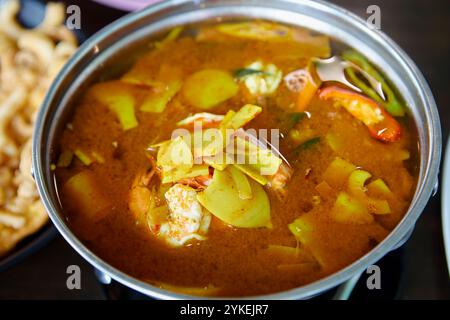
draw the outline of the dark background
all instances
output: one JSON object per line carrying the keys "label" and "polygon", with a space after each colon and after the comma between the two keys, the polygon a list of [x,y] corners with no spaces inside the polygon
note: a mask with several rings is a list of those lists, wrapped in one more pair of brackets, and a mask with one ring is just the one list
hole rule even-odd
{"label": "dark background", "polygon": [[[412,58],[422,71],[430,85],[438,104],[443,130],[444,146],[449,134],[450,124],[450,53],[450,0],[333,0],[333,2],[363,17],[367,17],[366,8],[370,5],[377,4],[381,9],[381,29],[397,42]],[[96,280],[92,267],[81,258],[59,235],[52,243],[13,268],[0,274],[0,299],[105,299],[104,292]],[[447,270],[443,245],[439,192],[430,202],[416,225],[413,235],[397,255],[395,262],[402,265],[402,271],[393,277],[399,277],[400,286],[396,289],[395,298],[402,299],[450,299],[450,287],[449,274]],[[123,15],[123,12],[107,8],[89,1],[63,1],[81,6],[82,32],[88,35]],[[82,289],[70,291],[66,287],[66,267],[73,264],[80,266],[82,273]],[[36,19],[42,13],[36,12]],[[388,294],[383,298],[391,298]]]}

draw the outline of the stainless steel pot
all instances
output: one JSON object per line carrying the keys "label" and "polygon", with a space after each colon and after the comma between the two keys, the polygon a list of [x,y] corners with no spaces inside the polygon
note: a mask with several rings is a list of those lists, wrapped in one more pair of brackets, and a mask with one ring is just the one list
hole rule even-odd
{"label": "stainless steel pot", "polygon": [[106,68],[113,57],[155,34],[179,24],[193,23],[212,19],[216,20],[236,18],[261,18],[306,27],[331,36],[361,51],[381,69],[392,81],[402,94],[417,125],[420,145],[420,176],[413,200],[407,214],[386,239],[370,252],[342,270],[311,284],[287,291],[253,298],[278,299],[300,299],[310,297],[338,285],[359,274],[370,265],[376,262],[391,250],[401,244],[412,230],[416,221],[424,208],[436,185],[441,151],[441,135],[440,124],[435,102],[428,86],[419,70],[406,54],[390,39],[380,31],[370,29],[363,20],[343,9],[322,1],[288,0],[259,1],[255,0],[224,0],[200,1],[177,0],[163,2],[136,13],[128,15],[105,28],[86,41],[76,54],[63,69],[52,86],[38,115],[33,144],[33,162],[34,174],[40,194],[51,219],[64,237],[77,251],[97,269],[123,284],[152,297],[164,299],[179,299],[187,296],[163,290],[138,280],[116,269],[99,258],[84,245],[69,229],[62,214],[50,165],[54,159],[54,149],[55,143],[73,107],[73,102],[79,93],[101,69]]}

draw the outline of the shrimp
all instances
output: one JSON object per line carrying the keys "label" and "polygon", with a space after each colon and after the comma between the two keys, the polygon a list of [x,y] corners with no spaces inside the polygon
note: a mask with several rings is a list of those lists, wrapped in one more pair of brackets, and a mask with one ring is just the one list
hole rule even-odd
{"label": "shrimp", "polygon": [[181,184],[175,184],[164,194],[169,208],[169,214],[166,222],[162,223],[157,237],[163,238],[168,244],[176,247],[181,246],[192,239],[201,240],[205,239],[204,235],[208,231],[211,219],[211,214],[203,208],[197,200],[196,195],[196,191],[191,187]]}
{"label": "shrimp", "polygon": [[138,224],[146,225],[153,234],[164,241],[171,246],[178,247],[193,239],[204,240],[204,236],[208,231],[211,219],[211,214],[205,209],[200,204],[197,200],[196,189],[204,189],[212,178],[213,171],[211,169],[208,175],[181,180],[170,188],[164,193],[164,197],[157,192],[154,187],[150,189],[150,183],[153,177],[160,175],[153,157],[148,155],[149,161],[151,165],[150,169],[139,173],[133,181],[128,199],[128,206],[130,211]]}
{"label": "shrimp", "polygon": [[128,200],[128,207],[138,223],[144,223],[146,215],[151,205],[152,196],[153,196],[151,191],[148,187],[150,184],[150,182],[154,176],[159,174],[154,158],[150,155],[147,156],[151,165],[151,168],[138,174],[133,181],[129,195]]}
{"label": "shrimp", "polygon": [[268,186],[280,199],[284,198],[286,194],[286,190],[285,188],[288,182],[291,178],[293,173],[293,169],[288,165],[284,163],[282,163],[279,167],[277,172],[273,175],[272,175],[268,184]]}
{"label": "shrimp", "polygon": [[189,186],[197,190],[202,190],[206,188],[208,186],[212,179],[210,175],[205,175],[203,176],[199,176],[192,178],[187,178],[179,180],[178,183]]}
{"label": "shrimp", "polygon": [[137,175],[134,180],[131,187],[128,198],[128,207],[130,211],[133,215],[137,222],[144,225],[145,221],[146,215],[151,205],[152,193],[148,186],[150,180],[153,175],[154,171],[153,170],[147,173],[142,173]]}
{"label": "shrimp", "polygon": [[185,178],[178,181],[178,183],[189,186],[197,190],[202,190],[206,188],[210,183],[212,179],[214,171],[214,169],[210,167],[209,170],[209,174],[207,175],[199,176],[191,178]]}

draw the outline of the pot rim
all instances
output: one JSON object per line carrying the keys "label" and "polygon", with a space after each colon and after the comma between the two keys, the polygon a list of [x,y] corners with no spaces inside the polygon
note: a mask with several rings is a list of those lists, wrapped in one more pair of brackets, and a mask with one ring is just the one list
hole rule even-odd
{"label": "pot rim", "polygon": [[[355,275],[363,272],[369,265],[373,264],[394,248],[411,229],[422,212],[436,186],[438,176],[441,153],[441,133],[439,117],[436,105],[430,89],[423,76],[411,59],[390,38],[380,31],[370,30],[365,21],[354,14],[337,6],[321,0],[310,1],[306,0],[276,0],[264,6],[274,7],[279,4],[296,6],[300,4],[304,6],[323,11],[343,19],[358,31],[370,32],[372,37],[389,49],[391,53],[400,63],[419,89],[418,94],[422,104],[426,106],[424,110],[427,124],[429,150],[425,159],[421,159],[421,174],[422,178],[416,188],[415,194],[408,211],[403,218],[384,240],[379,245],[351,264],[328,276],[306,285],[285,291],[270,294],[244,297],[238,299],[300,299],[313,296],[338,285]],[[83,244],[67,226],[63,217],[58,214],[58,209],[50,198],[48,185],[55,181],[46,181],[46,171],[45,154],[42,149],[48,136],[45,124],[49,115],[49,110],[59,90],[70,71],[80,60],[96,48],[96,43],[133,22],[148,15],[163,11],[173,6],[193,2],[189,0],[170,0],[154,4],[141,11],[129,14],[102,29],[86,41],[63,68],[55,80],[47,94],[36,120],[35,131],[33,137],[33,172],[42,201],[53,223],[69,244],[84,258],[96,268],[109,275],[117,281],[135,290],[158,299],[218,299],[214,297],[202,297],[186,295],[165,290],[132,277],[106,263]],[[264,1],[250,0],[244,2],[250,5],[257,5]],[[200,8],[203,4],[215,1],[194,1]],[[236,297],[220,297],[219,299],[236,299]]]}

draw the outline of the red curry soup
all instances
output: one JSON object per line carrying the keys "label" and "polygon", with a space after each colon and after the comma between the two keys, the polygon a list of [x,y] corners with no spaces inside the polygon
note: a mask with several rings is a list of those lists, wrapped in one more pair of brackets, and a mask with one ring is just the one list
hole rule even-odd
{"label": "red curry soup", "polygon": [[[195,295],[218,296],[243,296],[273,293],[305,285],[335,272],[354,262],[380,243],[398,223],[407,211],[417,179],[418,165],[417,139],[413,122],[401,98],[386,78],[360,53],[324,36],[303,29],[261,21],[250,21],[174,28],[156,41],[149,40],[146,51],[133,60],[128,69],[113,79],[99,80],[88,88],[80,99],[59,141],[59,151],[53,167],[64,213],[72,230],[97,255],[115,267],[132,276],[165,289]],[[316,63],[333,56],[348,62],[345,74],[351,86],[320,79]],[[381,84],[382,92],[371,85],[365,73]]]}

